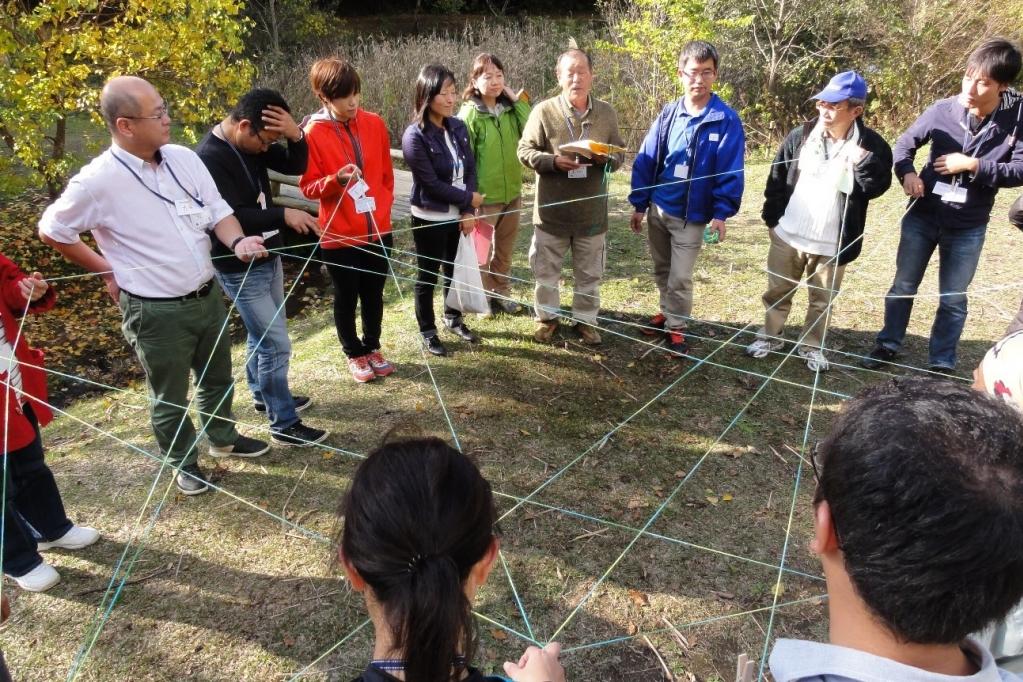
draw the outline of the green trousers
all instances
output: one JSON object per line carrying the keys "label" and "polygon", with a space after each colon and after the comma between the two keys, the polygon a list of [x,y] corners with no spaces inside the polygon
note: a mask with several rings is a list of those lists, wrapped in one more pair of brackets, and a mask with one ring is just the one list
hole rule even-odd
{"label": "green trousers", "polygon": [[225,323],[226,312],[220,287],[215,282],[212,291],[202,298],[179,301],[140,300],[121,291],[119,305],[122,315],[122,331],[144,368],[150,399],[151,424],[161,451],[171,466],[188,466],[198,460],[197,435],[187,410],[190,371],[195,381],[195,404],[199,412],[200,424],[211,443],[220,446],[233,444],[239,436],[231,413],[233,386],[231,370],[230,335]]}

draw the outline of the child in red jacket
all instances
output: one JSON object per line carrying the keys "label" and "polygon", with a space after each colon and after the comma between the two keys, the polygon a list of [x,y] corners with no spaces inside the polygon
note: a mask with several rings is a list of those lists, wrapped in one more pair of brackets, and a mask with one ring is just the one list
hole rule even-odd
{"label": "child in red jacket", "polygon": [[12,262],[0,253],[0,320],[3,330],[0,340],[0,409],[4,417],[0,439],[3,445],[5,486],[4,529],[2,571],[26,591],[44,591],[57,583],[60,577],[56,570],[42,559],[38,552],[53,548],[78,549],[96,542],[100,535],[95,529],[74,525],[67,517],[53,474],[46,465],[39,428],[53,419],[48,405],[42,351],[29,347],[21,333],[21,318],[25,313],[46,311],[54,305],[56,295],[37,271],[29,278]]}

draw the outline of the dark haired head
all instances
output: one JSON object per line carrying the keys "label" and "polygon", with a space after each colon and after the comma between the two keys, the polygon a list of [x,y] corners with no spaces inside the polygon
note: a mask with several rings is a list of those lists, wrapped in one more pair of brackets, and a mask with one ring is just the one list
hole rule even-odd
{"label": "dark haired head", "polygon": [[985,40],[969,55],[965,71],[969,75],[988,77],[1002,85],[1010,85],[1017,77],[1021,69],[1021,54],[1019,48],[1012,42],[1004,38],[995,37]]}
{"label": "dark haired head", "polygon": [[312,64],[310,71],[310,86],[314,93],[322,99],[332,100],[339,98],[345,98],[361,92],[361,80],[355,68],[348,60],[338,57],[321,58]]}
{"label": "dark haired head", "polygon": [[388,443],[374,451],[359,467],[340,510],[344,523],[339,543],[343,560],[366,582],[385,614],[396,646],[406,659],[405,679],[409,682],[438,682],[458,679],[462,671],[453,662],[456,656],[464,656],[467,666],[475,650],[475,631],[470,604],[463,589],[472,569],[486,556],[493,543],[496,514],[490,486],[469,458],[435,437]]}
{"label": "dark haired head", "polygon": [[464,100],[474,96],[479,98],[481,94],[475,86],[475,82],[478,77],[482,75],[488,66],[492,65],[503,73],[505,70],[502,62],[496,55],[489,53],[482,53],[477,55],[472,64],[468,75],[466,87],[462,96]]}
{"label": "dark haired head", "polygon": [[820,478],[816,501],[827,501],[846,570],[859,596],[872,612],[899,640],[920,644],[950,644],[1002,617],[1023,598],[1023,420],[1011,407],[962,384],[927,378],[908,378],[867,389],[845,405],[819,449]]}
{"label": "dark haired head", "polygon": [[709,60],[713,62],[714,68],[717,71],[719,63],[719,56],[717,50],[711,43],[700,40],[693,40],[684,45],[680,52],[678,60],[678,69],[683,70],[690,59],[694,59],[698,64]]}
{"label": "dark haired head", "polygon": [[416,84],[413,113],[413,119],[421,128],[425,123],[430,103],[441,91],[448,82],[455,84],[455,77],[452,71],[440,64],[431,64],[423,66],[419,73]]}
{"label": "dark haired head", "polygon": [[286,101],[280,93],[274,90],[262,88],[256,88],[243,95],[230,113],[231,120],[237,123],[243,120],[249,120],[253,132],[261,132],[265,127],[265,123],[262,118],[262,111],[270,106],[277,106],[290,113],[290,108]]}

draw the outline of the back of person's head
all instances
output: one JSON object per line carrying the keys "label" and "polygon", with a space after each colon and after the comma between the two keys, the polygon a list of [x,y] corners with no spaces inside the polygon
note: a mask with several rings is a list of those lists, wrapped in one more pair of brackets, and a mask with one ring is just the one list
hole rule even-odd
{"label": "back of person's head", "polygon": [[1023,64],[1023,57],[1017,45],[1006,38],[994,37],[983,41],[968,57],[966,68],[966,73],[976,77],[988,77],[1000,84],[1005,85],[1011,84],[1017,77]]}
{"label": "back of person's head", "polygon": [[354,66],[346,59],[339,57],[329,57],[316,60],[310,68],[310,86],[314,93],[321,99],[331,100],[339,98],[345,98],[361,92],[361,80]]}
{"label": "back of person's head", "polygon": [[712,44],[706,41],[700,40],[694,40],[684,45],[681,50],[678,59],[678,70],[684,69],[690,59],[698,63],[709,61],[713,61],[714,69],[717,70],[719,63],[719,57],[718,52]]}
{"label": "back of person's head", "polygon": [[469,601],[463,589],[471,570],[488,554],[493,543],[496,514],[490,486],[470,459],[435,437],[387,443],[375,451],[359,466],[340,511],[344,518],[340,541],[342,559],[367,583],[386,616],[396,647],[405,654],[405,679],[409,682],[438,682],[457,679],[472,659],[475,647],[475,630]]}
{"label": "back of person's head", "polygon": [[231,120],[237,123],[243,120],[249,121],[253,131],[260,132],[266,127],[262,117],[263,110],[271,106],[277,106],[290,113],[290,108],[283,96],[275,90],[263,88],[257,88],[251,90],[242,96],[230,114]]}
{"label": "back of person's head", "polygon": [[425,123],[431,101],[439,94],[449,82],[455,86],[456,80],[452,71],[442,64],[429,64],[422,67],[418,75],[415,89],[413,113],[413,121],[418,123],[421,128]]}
{"label": "back of person's head", "polygon": [[878,620],[900,640],[920,644],[951,644],[1004,616],[1023,596],[1023,420],[1011,407],[962,384],[927,378],[906,378],[867,389],[844,406],[827,437],[819,445],[817,458],[820,475],[816,501],[828,502],[838,547],[855,591]]}

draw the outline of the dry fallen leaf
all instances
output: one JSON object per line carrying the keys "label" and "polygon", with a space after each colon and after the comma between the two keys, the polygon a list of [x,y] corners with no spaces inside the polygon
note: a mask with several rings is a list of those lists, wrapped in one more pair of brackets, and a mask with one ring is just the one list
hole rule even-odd
{"label": "dry fallen leaf", "polygon": [[707,496],[706,499],[710,504],[716,506],[719,502],[719,498],[716,496],[710,495],[712,496]]}
{"label": "dry fallen leaf", "polygon": [[639,590],[633,589],[629,589],[628,594],[631,601],[638,607],[646,606],[649,605],[649,599],[647,594]]}
{"label": "dry fallen leaf", "polygon": [[494,629],[490,632],[494,639],[503,641],[507,639],[508,637],[507,633],[503,630],[499,629]]}
{"label": "dry fallen leaf", "polygon": [[727,493],[722,496],[722,500],[726,502],[730,502],[733,501],[733,496]]}

